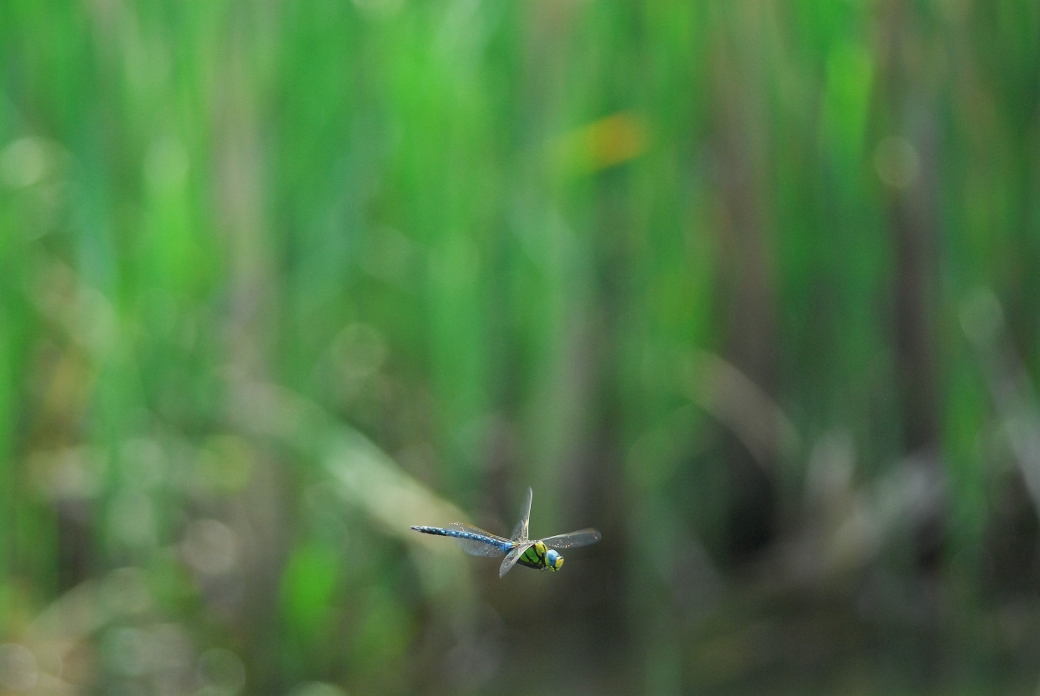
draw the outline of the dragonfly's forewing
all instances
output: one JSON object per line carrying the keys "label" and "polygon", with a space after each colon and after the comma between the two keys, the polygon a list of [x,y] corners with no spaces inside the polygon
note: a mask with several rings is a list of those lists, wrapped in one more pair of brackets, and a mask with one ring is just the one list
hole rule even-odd
{"label": "dragonfly's forewing", "polygon": [[507,554],[500,567],[500,578],[504,576],[517,562],[522,555],[532,546],[534,542],[524,542],[515,547]]}
{"label": "dragonfly's forewing", "polygon": [[527,541],[529,532],[529,520],[533,495],[533,491],[530,486],[527,491],[525,500],[521,508],[520,518],[516,526],[513,531],[512,539],[522,541]]}
{"label": "dragonfly's forewing", "polygon": [[586,529],[547,538],[540,540],[548,547],[554,549],[566,549],[589,545],[600,541],[602,537],[598,530],[591,528]]}
{"label": "dragonfly's forewing", "polygon": [[471,555],[486,557],[499,557],[504,554],[503,545],[509,545],[510,541],[474,526],[456,522],[446,525],[445,529],[476,535],[484,539],[469,539],[452,537],[453,541],[465,552]]}

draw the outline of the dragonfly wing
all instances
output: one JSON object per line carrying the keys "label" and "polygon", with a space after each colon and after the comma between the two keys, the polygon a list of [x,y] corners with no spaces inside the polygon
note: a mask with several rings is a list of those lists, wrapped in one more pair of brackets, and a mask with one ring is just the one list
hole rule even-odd
{"label": "dragonfly wing", "polygon": [[533,492],[530,486],[527,491],[525,501],[521,508],[520,518],[516,526],[513,531],[512,539],[524,541],[528,540],[528,530]]}
{"label": "dragonfly wing", "polygon": [[507,554],[500,567],[500,578],[504,576],[517,562],[522,555],[535,543],[533,542],[525,542],[515,547]]}
{"label": "dragonfly wing", "polygon": [[447,530],[466,534],[468,537],[452,536],[453,541],[465,552],[470,555],[486,557],[501,557],[512,545],[509,540],[474,526],[456,522],[447,525]]}
{"label": "dragonfly wing", "polygon": [[467,553],[473,555],[489,557],[497,557],[505,554],[513,548],[514,544],[511,540],[495,535],[473,526],[457,522],[452,522],[445,527],[413,526],[412,529],[421,533],[449,537]]}
{"label": "dragonfly wing", "polygon": [[565,549],[579,547],[589,545],[597,542],[601,540],[602,536],[598,530],[590,528],[546,538],[541,540],[547,547],[554,549]]}

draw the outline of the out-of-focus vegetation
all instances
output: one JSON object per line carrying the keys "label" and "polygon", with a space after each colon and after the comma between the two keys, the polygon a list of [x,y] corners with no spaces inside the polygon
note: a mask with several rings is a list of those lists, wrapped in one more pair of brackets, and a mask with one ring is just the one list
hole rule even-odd
{"label": "out-of-focus vegetation", "polygon": [[[177,696],[514,693],[681,694],[1034,694],[1040,677],[1040,403],[1040,5],[1033,0],[859,0],[624,3],[584,0],[3,1],[0,5],[0,693]],[[597,525],[605,541],[570,553],[561,574],[518,569],[499,582],[495,564],[463,556],[447,541],[409,533],[408,526],[468,519],[505,534],[528,483],[534,487],[533,536]]]}

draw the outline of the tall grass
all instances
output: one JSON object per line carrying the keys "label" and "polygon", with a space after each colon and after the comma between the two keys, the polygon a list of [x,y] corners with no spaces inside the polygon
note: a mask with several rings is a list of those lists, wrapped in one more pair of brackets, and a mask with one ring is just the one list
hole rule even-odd
{"label": "tall grass", "polygon": [[[153,3],[118,0],[67,3],[9,0],[0,9],[0,624],[0,683],[10,689],[179,693],[465,693],[533,691],[625,693],[1005,693],[1035,689],[1037,492],[1035,480],[1040,269],[1040,9],[1027,0],[748,3],[396,0]],[[468,516],[505,533],[525,485],[534,485],[533,534],[549,534],[593,524],[605,531],[602,545],[568,554],[567,573],[506,576],[406,530]]]}

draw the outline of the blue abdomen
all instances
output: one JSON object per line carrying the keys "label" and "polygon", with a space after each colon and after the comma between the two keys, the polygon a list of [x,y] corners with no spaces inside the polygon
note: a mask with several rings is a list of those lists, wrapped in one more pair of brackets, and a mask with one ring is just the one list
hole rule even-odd
{"label": "blue abdomen", "polygon": [[413,526],[412,529],[419,532],[429,534],[469,540],[480,542],[497,548],[503,553],[507,553],[512,547],[512,543],[503,543],[490,537],[470,532],[433,527],[423,526]]}

